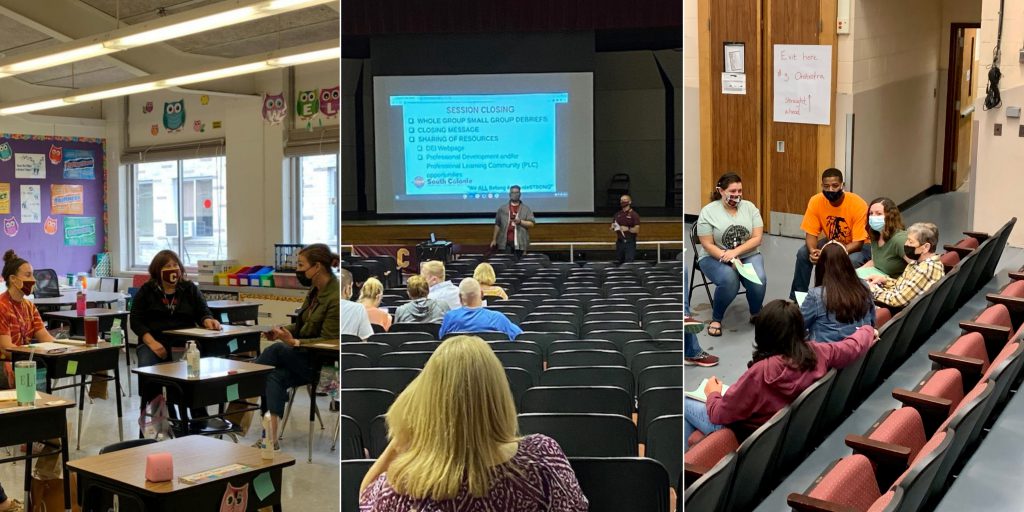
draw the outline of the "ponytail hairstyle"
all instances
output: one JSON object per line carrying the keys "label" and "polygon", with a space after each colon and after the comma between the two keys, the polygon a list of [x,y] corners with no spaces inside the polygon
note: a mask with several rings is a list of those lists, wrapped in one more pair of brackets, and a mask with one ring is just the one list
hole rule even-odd
{"label": "ponytail hairstyle", "polygon": [[723,199],[719,189],[724,189],[734,183],[741,183],[742,181],[739,175],[731,171],[722,175],[717,182],[715,188],[712,192],[711,197],[712,201],[717,201]]}
{"label": "ponytail hairstyle", "polygon": [[326,244],[320,243],[307,245],[299,251],[299,254],[304,256],[310,265],[321,264],[325,269],[329,270],[333,268],[338,268],[340,264],[340,256],[332,251]]}

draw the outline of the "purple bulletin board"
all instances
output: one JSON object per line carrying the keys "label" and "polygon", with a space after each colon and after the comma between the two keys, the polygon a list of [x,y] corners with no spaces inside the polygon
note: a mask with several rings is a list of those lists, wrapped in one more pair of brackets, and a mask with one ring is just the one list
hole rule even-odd
{"label": "purple bulletin board", "polygon": [[[7,249],[13,249],[36,269],[51,268],[59,274],[90,271],[97,253],[106,252],[106,230],[107,224],[105,139],[7,134],[0,134],[0,257]],[[22,221],[33,220],[32,200],[23,212],[22,185],[39,185],[38,223]],[[73,186],[60,191],[56,213],[51,207],[51,187],[55,185]],[[2,184],[9,184],[9,209],[5,209]],[[38,165],[38,157],[32,155],[43,155],[42,167]],[[76,210],[80,202],[81,213],[61,213]],[[74,185],[82,187],[80,197]]]}

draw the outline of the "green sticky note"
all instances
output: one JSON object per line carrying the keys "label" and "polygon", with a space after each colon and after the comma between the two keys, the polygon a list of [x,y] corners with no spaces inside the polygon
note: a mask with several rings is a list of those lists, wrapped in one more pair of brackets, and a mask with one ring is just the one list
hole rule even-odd
{"label": "green sticky note", "polygon": [[74,360],[67,360],[66,373],[70,375],[74,375],[77,374],[78,362]]}
{"label": "green sticky note", "polygon": [[234,384],[227,385],[226,392],[226,397],[229,402],[238,400],[239,398],[238,383]]}
{"label": "green sticky note", "polygon": [[256,494],[260,501],[262,501],[275,492],[275,488],[269,472],[264,472],[256,477],[253,481],[253,485],[255,489]]}
{"label": "green sticky note", "polygon": [[238,349],[238,343],[237,339],[233,339],[228,342],[227,347],[228,347],[229,353],[233,353],[237,351]]}
{"label": "green sticky note", "polygon": [[227,312],[222,312],[220,315],[220,322],[223,324],[229,323],[229,316]]}

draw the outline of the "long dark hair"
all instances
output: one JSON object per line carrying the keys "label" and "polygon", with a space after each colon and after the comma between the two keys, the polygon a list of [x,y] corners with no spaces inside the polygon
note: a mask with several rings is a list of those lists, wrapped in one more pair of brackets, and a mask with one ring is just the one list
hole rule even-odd
{"label": "long dark hair", "polygon": [[815,286],[824,286],[823,294],[826,310],[835,314],[837,320],[842,323],[852,323],[867,315],[872,304],[872,298],[870,293],[858,276],[844,248],[836,243],[828,243],[822,249],[815,270]]}
{"label": "long dark hair", "polygon": [[148,272],[150,276],[150,280],[158,285],[161,285],[161,271],[165,265],[171,262],[177,263],[179,270],[179,282],[186,280],[185,268],[177,254],[174,251],[165,249],[158,252],[152,259],[148,268]]}
{"label": "long dark hair", "polygon": [[817,364],[816,354],[805,340],[805,325],[799,306],[794,302],[786,300],[773,300],[764,306],[759,314],[755,323],[755,349],[748,368],[759,361],[777,355],[782,357],[790,367],[802,371],[813,370]]}
{"label": "long dark hair", "polygon": [[871,205],[877,204],[881,204],[883,207],[885,222],[882,232],[880,233],[872,229],[868,220],[866,220],[867,225],[866,228],[872,242],[877,242],[880,238],[889,241],[896,232],[905,229],[901,214],[897,205],[892,199],[885,197],[879,197],[869,203],[869,211]]}
{"label": "long dark hair", "polygon": [[11,249],[6,251],[3,257],[4,264],[2,271],[2,277],[4,282],[8,282],[9,277],[18,273],[21,266],[28,263],[27,261],[19,257],[13,249]]}
{"label": "long dark hair", "polygon": [[741,183],[742,181],[739,175],[733,172],[728,172],[723,174],[716,183],[716,188],[712,191],[711,198],[713,202],[719,200],[723,197],[718,189],[724,189],[734,183]]}

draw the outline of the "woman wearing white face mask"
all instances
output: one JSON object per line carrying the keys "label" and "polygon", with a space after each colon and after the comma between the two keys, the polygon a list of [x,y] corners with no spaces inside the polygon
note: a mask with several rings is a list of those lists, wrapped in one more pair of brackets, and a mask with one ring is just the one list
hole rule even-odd
{"label": "woman wearing white face mask", "polygon": [[895,278],[902,273],[907,264],[904,258],[903,246],[906,242],[907,236],[899,209],[891,198],[881,197],[870,202],[867,221],[867,231],[869,235],[870,244],[864,250],[870,250],[870,260],[863,267],[874,267],[879,271],[890,277]]}
{"label": "woman wearing white face mask", "polygon": [[[698,252],[698,264],[705,275],[716,284],[712,316],[708,329],[709,336],[721,336],[722,322],[726,310],[738,293],[740,284],[745,288],[751,319],[760,312],[765,295],[766,281],[763,258],[759,251],[763,233],[763,221],[757,207],[742,198],[743,191],[741,177],[729,171],[720,178],[712,195],[712,202],[702,208],[697,222]],[[752,265],[761,283],[756,283],[740,275],[734,266],[734,262]]]}

